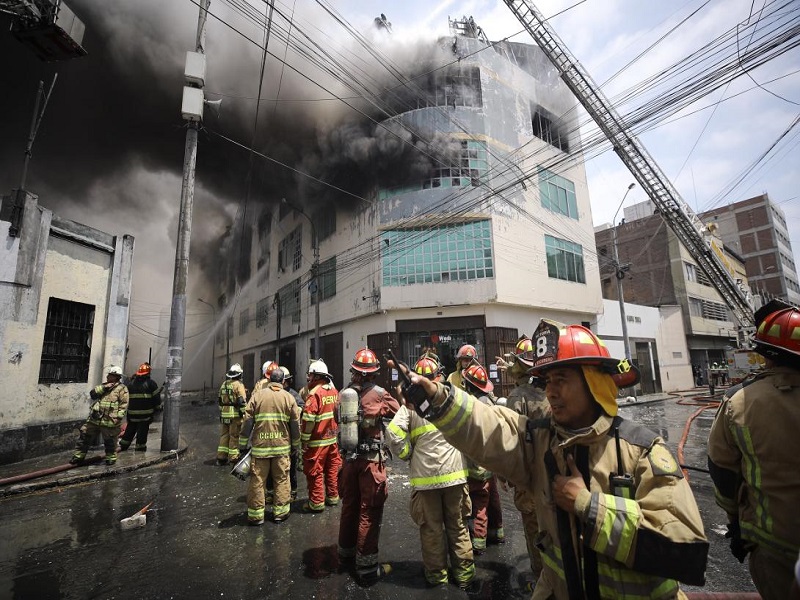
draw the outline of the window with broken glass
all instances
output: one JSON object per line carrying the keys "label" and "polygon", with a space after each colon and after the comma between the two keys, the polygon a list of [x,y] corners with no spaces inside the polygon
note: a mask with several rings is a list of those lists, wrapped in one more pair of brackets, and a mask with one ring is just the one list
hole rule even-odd
{"label": "window with broken glass", "polygon": [[[320,301],[323,301],[336,295],[336,258],[335,256],[320,263],[319,268],[318,281],[317,283],[319,291]],[[312,305],[316,303],[316,293],[310,293]]]}
{"label": "window with broken glass", "polygon": [[280,289],[278,293],[280,302],[281,312],[281,319],[290,316],[293,323],[300,323],[300,292],[301,288],[299,278],[294,280],[289,284]]}
{"label": "window with broken glass", "polygon": [[382,235],[382,278],[384,286],[397,286],[421,283],[436,283],[490,278],[494,277],[491,232],[491,224],[489,220],[439,226],[432,228],[416,228],[385,231]]}
{"label": "window with broken glass", "polygon": [[582,246],[570,241],[545,235],[546,256],[548,273],[549,277],[580,283],[585,283],[585,273]]}
{"label": "window with broken glass", "polygon": [[568,137],[566,133],[564,125],[541,108],[531,106],[532,119],[531,117],[533,135],[565,153],[569,153]]}
{"label": "window with broken glass", "polygon": [[296,271],[300,268],[302,260],[302,226],[298,226],[288,235],[282,239],[279,245],[278,264],[279,271],[285,272],[291,264],[292,271]]}

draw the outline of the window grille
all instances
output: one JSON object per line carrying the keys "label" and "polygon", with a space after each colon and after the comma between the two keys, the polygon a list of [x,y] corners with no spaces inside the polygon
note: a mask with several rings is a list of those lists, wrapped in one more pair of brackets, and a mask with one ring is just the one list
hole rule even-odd
{"label": "window grille", "polygon": [[48,307],[40,365],[39,382],[43,384],[64,383],[88,383],[88,377],[95,310],[95,306],[50,297]]}

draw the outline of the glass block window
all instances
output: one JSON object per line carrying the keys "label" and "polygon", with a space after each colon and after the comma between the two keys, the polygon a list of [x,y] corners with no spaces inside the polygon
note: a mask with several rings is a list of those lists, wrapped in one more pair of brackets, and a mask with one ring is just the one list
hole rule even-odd
{"label": "glass block window", "polygon": [[[323,301],[336,295],[336,256],[322,262],[319,267],[318,283],[320,295],[320,300]],[[311,303],[315,304],[317,295],[312,289],[311,298]]]}
{"label": "glass block window", "polygon": [[585,283],[585,277],[584,262],[581,245],[566,240],[545,235],[548,277],[581,283]]}
{"label": "glass block window", "polygon": [[95,306],[50,297],[48,307],[40,366],[39,383],[45,384],[60,383],[88,383],[89,364],[95,311]]}
{"label": "glass block window", "polygon": [[542,206],[550,211],[558,213],[577,220],[579,218],[574,183],[546,169],[539,170],[539,178],[541,202]]}
{"label": "glass block window", "polygon": [[491,244],[491,224],[488,219],[474,222],[441,226],[433,228],[418,228],[386,231],[382,235],[382,280],[384,286],[396,286],[420,283],[435,283],[493,278],[493,260]]}

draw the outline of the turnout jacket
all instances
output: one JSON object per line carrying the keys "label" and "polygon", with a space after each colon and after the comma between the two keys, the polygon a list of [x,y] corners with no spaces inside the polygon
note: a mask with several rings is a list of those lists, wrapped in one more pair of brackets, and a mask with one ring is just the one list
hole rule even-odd
{"label": "turnout jacket", "polygon": [[245,448],[252,433],[252,456],[256,458],[269,458],[289,455],[292,449],[297,449],[300,440],[299,423],[299,412],[294,399],[283,387],[281,383],[269,383],[259,387],[252,395],[245,408],[243,425],[239,436],[239,448]]}
{"label": "turnout jacket", "polygon": [[128,422],[143,422],[150,421],[153,417],[154,411],[161,406],[161,390],[155,381],[148,376],[134,376],[128,385],[129,399],[129,405],[127,413],[127,418]]}
{"label": "turnout jacket", "polygon": [[[381,462],[385,459],[383,449],[383,418],[393,418],[400,407],[398,401],[383,388],[370,381],[360,385],[350,385],[359,393],[359,408],[361,417],[359,423],[359,447],[358,454],[359,458],[372,462]],[[367,450],[361,450],[362,445],[370,446]]]}
{"label": "turnout jacket", "polygon": [[110,390],[102,384],[97,386],[90,391],[90,397],[95,401],[91,406],[91,411],[88,422],[102,427],[118,427],[125,417],[129,402],[129,395],[127,387],[120,382],[113,386]]}
{"label": "turnout jacket", "polygon": [[303,425],[301,436],[301,443],[309,448],[314,448],[332,445],[337,443],[338,425],[334,417],[338,404],[338,393],[334,385],[329,382],[324,384],[318,384],[311,390],[305,400],[302,416]]}
{"label": "turnout jacket", "polygon": [[797,467],[800,445],[800,371],[781,366],[763,372],[720,405],[709,435],[708,446],[709,468],[714,483],[716,500],[732,521],[739,521],[742,539],[784,555],[792,562],[796,560],[800,547],[800,471]]}
{"label": "turnout jacket", "polygon": [[219,392],[220,419],[222,423],[230,423],[231,419],[240,418],[246,403],[247,392],[245,387],[241,381],[237,379],[226,379],[221,386]]}
{"label": "turnout jacket", "polygon": [[[485,405],[463,391],[440,384],[432,403],[436,409],[431,419],[452,445],[515,485],[534,494],[540,530],[535,543],[541,551],[544,567],[533,598],[580,598],[672,598],[681,594],[676,579],[694,585],[703,585],[708,548],[699,511],[689,487],[675,459],[659,437],[641,426],[602,414],[590,428],[572,432],[546,419],[531,420],[504,407]],[[556,473],[567,474],[566,455],[572,453],[589,489],[581,491],[575,503],[575,514],[568,514],[556,505],[550,483]],[[617,453],[613,428],[619,426],[620,457],[624,472],[631,474],[629,493],[615,495],[609,476],[617,471]]]}
{"label": "turnout jacket", "polygon": [[410,410],[405,406],[401,406],[387,427],[387,441],[393,453],[410,464],[410,482],[413,489],[422,490],[444,488],[467,483],[467,469],[463,455],[445,440],[441,432],[432,424],[418,415],[415,410]]}

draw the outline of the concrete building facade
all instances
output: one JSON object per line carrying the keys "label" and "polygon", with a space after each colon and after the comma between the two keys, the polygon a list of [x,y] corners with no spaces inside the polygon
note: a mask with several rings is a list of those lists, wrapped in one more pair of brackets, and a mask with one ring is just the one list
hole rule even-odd
{"label": "concrete building facade", "polygon": [[89,388],[102,381],[105,368],[112,364],[123,366],[125,359],[134,241],[131,235],[115,236],[60,217],[38,205],[37,197],[28,192],[16,192],[3,198],[0,213],[0,236],[5,242],[0,253],[0,343],[6,360],[0,361],[0,388],[7,391],[0,398],[0,464],[65,448],[76,442],[76,427],[89,415]]}
{"label": "concrete building facade", "polygon": [[[236,302],[221,295],[217,310],[228,319],[217,346],[220,374],[225,362],[242,362],[246,385],[251,385],[264,361],[276,359],[295,373],[298,388],[313,355],[317,308],[319,312],[321,354],[339,386],[349,382],[348,366],[356,350],[367,345],[379,354],[391,347],[410,364],[427,348],[436,351],[449,371],[454,368],[457,349],[466,342],[476,346],[480,362],[493,364],[496,356],[512,350],[520,334],[530,334],[543,316],[566,322],[594,323],[602,304],[589,198],[575,114],[576,101],[538,47],[504,42],[492,47],[480,38],[456,35],[445,44],[447,66],[431,77],[413,104],[384,122],[384,127],[417,140],[447,140],[447,159],[439,158],[428,174],[388,187],[378,186],[369,197],[349,207],[320,206],[313,210],[277,202],[253,220],[250,258],[255,275],[238,292]],[[314,243],[319,251],[318,277],[314,277]],[[495,368],[490,373],[497,383],[504,384]],[[384,385],[392,383],[384,373]]]}
{"label": "concrete building facade", "polygon": [[747,276],[752,292],[759,302],[778,297],[800,306],[800,283],[784,212],[765,194],[702,213],[700,217],[705,223],[716,227],[716,233],[727,247],[731,247],[744,258]]}

